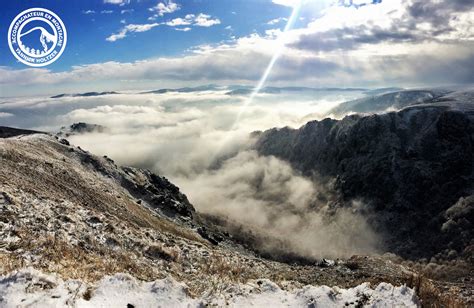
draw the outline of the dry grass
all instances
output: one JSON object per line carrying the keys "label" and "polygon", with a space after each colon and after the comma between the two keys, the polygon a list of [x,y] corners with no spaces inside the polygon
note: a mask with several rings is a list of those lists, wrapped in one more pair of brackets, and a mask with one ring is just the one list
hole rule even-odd
{"label": "dry grass", "polygon": [[180,252],[177,248],[167,247],[166,247],[162,244],[154,244],[149,247],[145,250],[145,254],[152,258],[157,259],[162,259],[166,261],[179,262],[181,258]]}
{"label": "dry grass", "polygon": [[235,259],[213,254],[208,260],[210,262],[205,263],[203,268],[203,272],[208,275],[216,276],[234,282],[246,282],[249,278],[249,273],[247,268],[246,270],[239,259]]}
{"label": "dry grass", "polygon": [[25,267],[25,263],[23,258],[19,258],[11,255],[12,254],[6,253],[0,253],[0,274],[3,275],[10,273],[13,271],[20,269]]}
{"label": "dry grass", "polygon": [[138,204],[123,190],[118,190],[114,182],[105,180],[100,174],[87,169],[87,167],[77,162],[71,153],[59,151],[57,143],[44,141],[31,143],[24,145],[17,140],[4,140],[0,153],[0,159],[2,167],[0,171],[0,183],[9,184],[14,180],[14,187],[32,195],[51,200],[67,200],[78,206],[114,216],[124,222],[128,222],[130,226],[148,228],[167,233],[192,241],[207,245],[209,244],[193,231],[182,227],[164,218],[158,216],[153,211]]}
{"label": "dry grass", "polygon": [[126,253],[109,249],[98,245],[96,250],[92,251],[88,251],[80,247],[68,244],[65,240],[49,236],[43,239],[37,239],[30,234],[22,234],[22,240],[16,244],[15,251],[8,254],[0,254],[1,265],[0,269],[3,274],[25,267],[27,265],[21,251],[29,251],[40,258],[32,264],[27,264],[45,272],[56,273],[66,279],[80,279],[86,281],[96,281],[101,279],[105,275],[112,275],[119,272],[128,273],[140,279],[149,281],[165,277],[162,272],[144,262],[140,262],[137,256],[132,253]]}

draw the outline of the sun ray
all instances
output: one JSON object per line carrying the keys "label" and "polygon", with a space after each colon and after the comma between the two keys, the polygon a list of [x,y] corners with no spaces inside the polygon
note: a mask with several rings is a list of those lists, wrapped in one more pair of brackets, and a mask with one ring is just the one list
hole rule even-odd
{"label": "sun ray", "polygon": [[[271,73],[271,72],[279,58],[285,49],[284,34],[292,28],[299,15],[300,9],[304,0],[299,0],[294,7],[285,27],[282,34],[281,33],[277,39],[278,41],[278,47],[276,51],[273,55],[270,61],[266,67],[259,81],[253,90],[250,95],[245,101],[240,108],[238,113],[229,131],[234,131],[239,123],[242,116],[250,105],[251,105],[255,98],[262,89]],[[223,148],[229,139],[231,135],[229,133],[229,137],[225,138],[221,141],[220,145],[211,160],[211,163],[214,163],[221,153]]]}
{"label": "sun ray", "polygon": [[278,49],[273,55],[264,72],[258,83],[242,106],[232,126],[232,131],[236,127],[242,115],[258,94],[262,89],[271,73],[271,72],[277,61],[283,52],[285,47],[284,38],[284,34],[292,28],[298,16],[303,0],[300,0],[293,8],[292,13],[282,33],[277,40],[279,40]]}

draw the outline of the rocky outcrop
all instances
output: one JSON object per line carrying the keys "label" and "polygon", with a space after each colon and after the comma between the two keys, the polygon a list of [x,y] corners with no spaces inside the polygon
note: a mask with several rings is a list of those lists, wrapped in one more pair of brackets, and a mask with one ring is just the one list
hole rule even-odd
{"label": "rocky outcrop", "polygon": [[71,125],[67,127],[62,127],[57,135],[60,136],[68,137],[72,135],[82,134],[89,133],[104,133],[108,131],[108,128],[104,126],[96,124],[85,123],[83,122],[77,122],[79,123],[74,123]]}
{"label": "rocky outcrop", "polygon": [[131,195],[138,199],[140,203],[145,202],[151,206],[152,208],[161,212],[168,217],[178,217],[182,219],[188,220],[192,219],[195,212],[194,208],[189,202],[186,196],[180,192],[179,188],[171,183],[164,177],[158,176],[148,170],[130,167],[121,168],[124,173],[119,178],[121,185],[127,189]]}
{"label": "rocky outcrop", "polygon": [[[430,106],[409,107],[401,111],[363,117],[358,115],[348,116],[339,121],[330,119],[310,122],[298,129],[283,128],[265,131],[259,137],[256,148],[262,155],[274,155],[287,161],[307,175],[317,175],[321,177],[335,178],[335,188],[341,195],[343,200],[362,199],[369,205],[370,221],[385,237],[385,249],[409,258],[437,257],[447,259],[449,254],[467,257],[472,251],[472,238],[463,226],[472,227],[472,211],[448,209],[474,193],[474,119],[467,113],[442,106]],[[456,238],[448,230],[464,235]],[[446,227],[446,223],[455,229]]]}

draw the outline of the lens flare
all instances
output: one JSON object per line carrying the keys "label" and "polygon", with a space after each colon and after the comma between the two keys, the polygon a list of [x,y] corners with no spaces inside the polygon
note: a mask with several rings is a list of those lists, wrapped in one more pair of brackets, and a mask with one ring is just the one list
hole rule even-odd
{"label": "lens flare", "polygon": [[[242,116],[258,94],[262,89],[271,73],[271,72],[277,61],[285,49],[284,34],[292,28],[299,15],[302,4],[304,0],[300,0],[294,6],[290,17],[284,29],[282,35],[281,33],[277,39],[278,47],[276,51],[273,55],[264,72],[258,83],[249,96],[240,108],[238,113],[231,127],[231,131],[236,129],[239,122]],[[227,142],[229,138],[224,138],[221,143],[212,160],[213,162],[220,155],[224,146]]]}
{"label": "lens flare", "polygon": [[235,128],[246,109],[253,101],[256,96],[261,90],[265,84],[270,74],[278,59],[283,52],[285,47],[284,40],[284,34],[292,28],[298,16],[303,0],[300,0],[293,8],[292,13],[284,29],[282,34],[277,38],[278,42],[278,47],[276,51],[273,55],[264,72],[257,85],[253,90],[251,94],[242,106],[231,129],[235,129]]}

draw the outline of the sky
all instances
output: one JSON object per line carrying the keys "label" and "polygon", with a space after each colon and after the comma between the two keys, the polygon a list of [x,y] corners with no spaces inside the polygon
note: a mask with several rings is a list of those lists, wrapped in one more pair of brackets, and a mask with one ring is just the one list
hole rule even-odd
{"label": "sky", "polygon": [[[135,0],[38,0],[34,1],[6,1],[0,12],[0,65],[0,97],[92,91],[149,89],[207,84],[257,84],[272,58],[278,53],[277,59],[268,76],[267,85],[300,85],[316,87],[334,86],[338,87],[429,86],[473,83],[474,43],[474,4],[469,0],[431,1],[411,0],[217,0]],[[43,68],[31,68],[17,61],[8,48],[7,33],[10,22],[19,12],[32,7],[41,7],[53,11],[63,20],[68,32],[68,41],[65,51],[57,61]],[[287,27],[288,18],[297,10],[293,23]]]}

